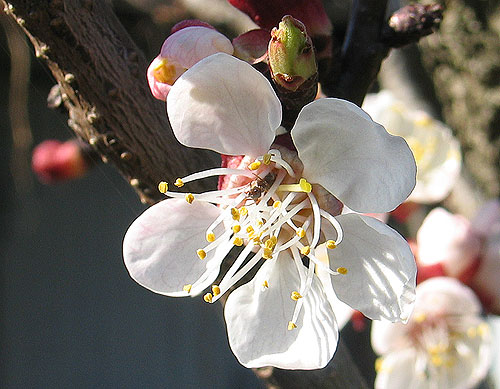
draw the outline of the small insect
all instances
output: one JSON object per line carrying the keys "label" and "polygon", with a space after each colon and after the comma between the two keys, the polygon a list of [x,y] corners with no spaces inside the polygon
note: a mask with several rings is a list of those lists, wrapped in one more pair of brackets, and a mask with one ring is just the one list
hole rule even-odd
{"label": "small insect", "polygon": [[250,183],[250,189],[246,193],[249,198],[256,202],[258,202],[262,196],[270,189],[276,178],[275,174],[269,173],[263,178],[256,175],[256,179]]}

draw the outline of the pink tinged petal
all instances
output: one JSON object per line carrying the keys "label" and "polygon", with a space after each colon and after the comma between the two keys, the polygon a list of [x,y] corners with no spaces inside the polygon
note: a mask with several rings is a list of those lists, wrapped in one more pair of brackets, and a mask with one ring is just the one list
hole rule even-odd
{"label": "pink tinged petal", "polygon": [[152,94],[156,99],[160,100],[165,101],[171,87],[171,85],[167,83],[161,82],[155,77],[154,73],[162,58],[159,56],[152,61],[147,70],[147,78],[150,89]]}
{"label": "pink tinged petal", "polygon": [[274,139],[276,130],[281,122],[281,104],[267,79],[250,65],[226,54],[219,53],[202,60],[181,76],[172,87],[167,100],[167,111],[173,131],[179,142],[187,146],[214,150],[222,154],[258,156],[267,153]]}
{"label": "pink tinged petal", "polygon": [[315,101],[305,106],[300,113],[291,134],[300,158],[304,164],[304,175],[311,183],[319,183],[350,208],[358,212],[386,212],[395,208],[408,197],[415,185],[416,167],[412,153],[403,138],[391,135],[380,125],[372,121],[366,113],[354,104],[344,100],[329,98],[323,98]]}
{"label": "pink tinged petal", "polygon": [[498,199],[494,199],[487,202],[481,207],[474,218],[472,219],[471,226],[474,232],[479,235],[483,237],[487,237],[490,235],[500,235],[500,202]]}
{"label": "pink tinged petal", "polygon": [[417,233],[418,259],[419,263],[427,266],[439,263],[443,265],[446,275],[456,277],[460,276],[464,270],[466,270],[480,254],[481,244],[479,237],[472,233],[471,227],[469,221],[461,215],[454,215],[442,208],[435,208],[426,217]]}
{"label": "pink tinged petal", "polygon": [[336,217],[344,232],[344,239],[335,249],[329,250],[330,264],[331,268],[345,267],[348,271],[345,275],[332,276],[332,284],[338,298],[371,319],[386,319],[390,321],[406,321],[412,310],[415,297],[416,267],[413,255],[406,241],[396,231],[374,218],[356,214],[347,214]]}
{"label": "pink tinged petal", "polygon": [[169,60],[187,69],[189,69],[201,60],[213,54],[220,52],[226,53],[230,55],[233,53],[233,47],[230,40],[222,34],[211,28],[200,26],[195,26],[191,27],[187,27],[177,31],[166,39],[161,49],[160,56]]}
{"label": "pink tinged petal", "polygon": [[193,285],[190,295],[196,295],[212,283],[218,275],[220,264],[226,252],[230,251],[230,246],[221,245],[218,250],[208,252],[206,258],[201,261],[195,251],[207,245],[206,236],[206,230],[220,213],[220,209],[209,203],[195,201],[191,205],[182,199],[167,199],[151,207],[135,220],[129,228],[124,238],[123,249],[124,262],[132,278],[141,285],[154,292],[170,296],[185,296],[189,294],[183,290],[184,286],[189,284]]}
{"label": "pink tinged petal", "polygon": [[233,39],[232,43],[234,47],[234,56],[252,64],[263,61],[267,55],[267,48],[271,37],[269,31],[261,29],[255,29],[257,30],[252,30],[240,35]]}
{"label": "pink tinged petal", "polygon": [[[291,292],[299,290],[300,278],[293,260],[287,252],[283,252],[277,260],[269,260],[261,267],[252,281],[240,287],[229,296],[225,309],[225,316],[230,346],[240,363],[249,368],[272,366],[285,369],[315,369],[324,367],[331,359],[336,349],[338,338],[338,331],[332,309],[321,289],[319,281],[314,277],[310,291],[303,297],[303,305],[296,324],[297,328],[288,331],[287,326],[292,317],[296,303],[291,298]],[[268,284],[268,289],[262,286],[265,280]]]}

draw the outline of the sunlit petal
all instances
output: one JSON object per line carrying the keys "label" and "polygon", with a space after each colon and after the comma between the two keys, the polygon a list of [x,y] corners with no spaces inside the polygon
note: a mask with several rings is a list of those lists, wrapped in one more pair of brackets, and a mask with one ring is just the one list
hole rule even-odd
{"label": "sunlit petal", "polygon": [[210,251],[203,261],[196,255],[196,251],[207,244],[205,236],[207,227],[216,219],[220,212],[219,208],[209,203],[197,202],[190,204],[183,200],[175,199],[167,199],[147,209],[129,228],[125,236],[123,246],[123,253],[125,264],[132,278],[141,285],[157,293],[172,296],[185,296],[189,294],[183,289],[187,285],[192,285],[191,295],[197,294],[212,283],[219,271],[220,264],[225,254],[229,251],[229,247],[222,245],[218,251]]}
{"label": "sunlit petal", "polygon": [[181,143],[187,146],[209,149],[225,154],[259,156],[267,152],[274,139],[276,130],[281,122],[281,105],[275,93],[266,78],[248,64],[226,54],[219,53],[204,59],[190,69],[179,78],[171,89],[167,99],[167,111],[174,134]]}
{"label": "sunlit petal", "polygon": [[[238,360],[245,366],[250,368],[266,366],[274,366],[286,369],[317,369],[325,366],[333,356],[337,345],[338,333],[334,315],[317,279],[313,279],[312,287],[304,298],[303,306],[296,323],[297,328],[288,331],[287,326],[292,317],[296,302],[291,299],[291,292],[300,289],[300,278],[292,258],[285,251],[278,259],[267,261],[250,282],[240,287],[229,296],[225,309],[225,315],[230,345]],[[264,281],[267,281],[268,287],[263,287]]]}
{"label": "sunlit petal", "polygon": [[403,138],[390,135],[383,127],[372,121],[370,117],[357,106],[345,100],[326,98],[314,101],[303,108],[291,133],[300,158],[304,164],[304,176],[314,183],[319,183],[333,194],[350,208],[358,212],[385,212],[393,209],[406,199],[415,186],[416,167],[412,153]]}

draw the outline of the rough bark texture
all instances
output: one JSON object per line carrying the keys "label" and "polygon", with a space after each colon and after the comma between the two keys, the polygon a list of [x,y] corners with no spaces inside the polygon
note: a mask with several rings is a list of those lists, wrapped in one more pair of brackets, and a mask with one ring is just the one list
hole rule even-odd
{"label": "rough bark texture", "polygon": [[164,105],[153,98],[149,92],[145,78],[147,62],[128,35],[106,2],[89,0],[79,1],[46,0],[42,1],[11,1],[5,8],[24,29],[34,45],[37,57],[44,59],[60,86],[63,103],[69,114],[68,124],[80,138],[89,143],[102,155],[103,160],[113,162],[124,176],[137,191],[142,201],[152,203],[163,197],[155,188],[161,180],[171,180],[191,172],[200,166],[216,166],[219,162],[218,156],[209,152],[191,149],[181,146],[174,137],[164,111]]}
{"label": "rough bark texture", "polygon": [[498,0],[490,1],[470,1],[459,0],[448,3],[439,33],[431,36],[421,42],[422,59],[434,82],[439,100],[443,108],[443,118],[456,132],[462,145],[465,163],[473,177],[487,196],[498,196],[500,192],[500,21],[500,5]]}

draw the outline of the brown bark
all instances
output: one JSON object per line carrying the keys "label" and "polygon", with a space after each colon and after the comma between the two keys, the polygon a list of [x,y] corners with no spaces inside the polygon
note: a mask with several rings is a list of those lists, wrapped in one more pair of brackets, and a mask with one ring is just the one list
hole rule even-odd
{"label": "brown bark", "polygon": [[104,161],[111,161],[137,191],[142,201],[152,203],[163,198],[156,188],[161,179],[169,181],[192,172],[202,166],[217,166],[220,162],[214,153],[184,147],[177,142],[169,126],[164,105],[151,96],[145,78],[147,63],[144,57],[130,38],[106,2],[89,0],[79,1],[15,1],[10,2],[5,8],[23,28],[35,47],[37,57],[44,59],[60,86],[64,104],[69,114],[68,124],[80,138],[89,143],[101,154]]}

